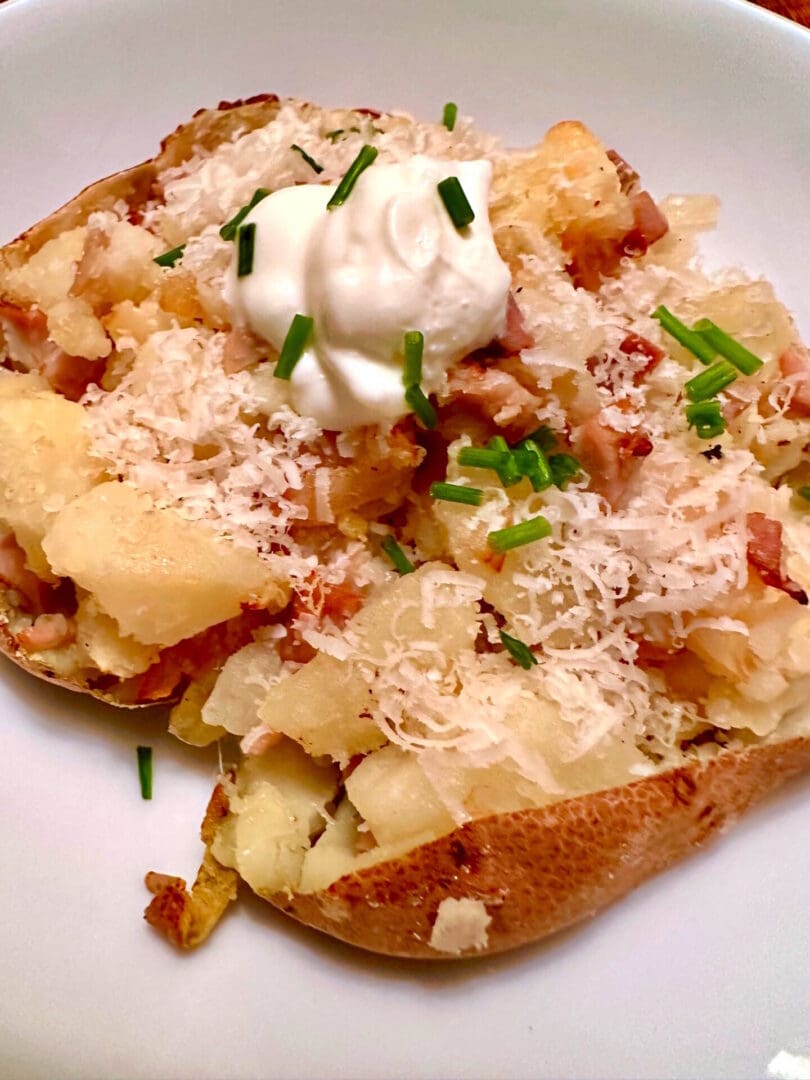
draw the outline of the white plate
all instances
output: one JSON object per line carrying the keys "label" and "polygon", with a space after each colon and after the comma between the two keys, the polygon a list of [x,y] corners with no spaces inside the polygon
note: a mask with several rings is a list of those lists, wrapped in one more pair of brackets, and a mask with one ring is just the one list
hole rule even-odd
{"label": "white plate", "polygon": [[[500,960],[427,967],[370,958],[294,927],[256,901],[242,901],[199,954],[177,956],[140,920],[145,869],[193,874],[201,851],[195,833],[216,768],[212,755],[186,749],[160,735],[161,718],[129,717],[34,683],[9,666],[2,667],[3,780],[0,786],[0,1075],[11,1077],[681,1077],[761,1077],[776,1051],[810,1049],[810,886],[810,803],[807,786],[797,785],[751,816],[730,838],[652,882],[587,926]],[[581,117],[639,168],[652,192],[711,191],[725,200],[716,252],[771,277],[810,335],[807,269],[810,246],[810,108],[810,34],[733,0],[614,0],[403,3],[263,0],[13,0],[0,8],[0,242],[46,214],[88,182],[154,153],[159,138],[201,106],[267,89],[334,104],[400,107],[435,116],[448,98],[514,143],[530,143],[555,119]],[[155,798],[150,804],[139,798],[135,754],[138,741],[155,745]]]}

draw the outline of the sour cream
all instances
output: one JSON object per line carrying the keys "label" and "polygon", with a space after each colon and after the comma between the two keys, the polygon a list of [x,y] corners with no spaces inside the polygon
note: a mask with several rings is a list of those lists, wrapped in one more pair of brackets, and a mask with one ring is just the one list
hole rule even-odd
{"label": "sour cream", "polygon": [[[416,156],[400,164],[373,165],[362,173],[345,203],[329,212],[325,207],[335,189],[325,185],[304,185],[282,189],[263,199],[245,219],[256,223],[253,269],[249,275],[237,278],[235,256],[230,279],[231,300],[238,314],[254,332],[279,350],[296,312],[314,319],[311,342],[293,372],[290,384],[291,405],[301,414],[315,418],[323,428],[339,431],[401,417],[410,411],[403,397],[403,338],[406,331],[420,330],[425,338],[422,387],[427,394],[442,390],[447,368],[470,352],[484,346],[504,331],[510,274],[495,248],[487,210],[492,167],[487,161],[451,162]],[[456,230],[438,192],[437,183],[451,175],[457,175],[476,217],[466,229]]]}

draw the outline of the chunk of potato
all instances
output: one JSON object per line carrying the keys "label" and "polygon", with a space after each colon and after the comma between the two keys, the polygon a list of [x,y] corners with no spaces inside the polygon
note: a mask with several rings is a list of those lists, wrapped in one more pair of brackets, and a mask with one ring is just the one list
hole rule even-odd
{"label": "chunk of potato", "polygon": [[474,580],[440,564],[430,563],[394,582],[352,619],[346,629],[346,659],[321,653],[297,672],[271,689],[259,711],[261,721],[294,739],[315,756],[326,754],[345,764],[353,755],[380,748],[386,740],[370,713],[374,702],[374,674],[376,665],[390,663],[403,643],[417,640],[435,645],[435,651],[450,657],[471,646],[477,632],[477,600],[480,595]]}
{"label": "chunk of potato", "polygon": [[297,888],[305,855],[310,848],[312,837],[322,829],[327,821],[326,806],[334,797],[338,783],[338,769],[315,764],[295,743],[284,740],[261,758],[247,758],[239,771],[237,792],[230,797],[231,813],[217,832],[211,852],[218,861],[237,870],[254,890],[274,891]]}
{"label": "chunk of potato", "polygon": [[456,824],[425,775],[415,755],[390,744],[367,756],[350,775],[346,782],[346,791],[352,803],[369,827],[378,843],[385,844],[427,832],[438,836],[451,830]]}
{"label": "chunk of potato", "polygon": [[0,516],[14,532],[18,542],[25,552],[28,565],[39,577],[54,580],[41,547],[42,539],[59,511],[67,504],[99,482],[103,475],[103,465],[89,454],[90,440],[83,427],[83,410],[80,406],[39,385],[38,380],[26,375],[8,374],[0,378]]}
{"label": "chunk of potato", "polygon": [[82,597],[76,613],[76,638],[96,668],[100,671],[125,678],[144,672],[159,659],[159,649],[154,646],[144,645],[133,638],[122,635],[115,620],[100,610],[92,597]]}
{"label": "chunk of potato", "polygon": [[259,723],[258,710],[268,691],[268,686],[280,680],[282,665],[278,651],[268,643],[257,641],[246,645],[227,659],[206,702],[202,708],[202,719],[204,723],[222,728],[235,735],[243,735]]}
{"label": "chunk of potato", "polygon": [[277,611],[287,602],[287,589],[252,550],[229,544],[204,525],[183,519],[175,510],[156,507],[150,496],[121,483],[109,482],[97,486],[71,502],[54,519],[42,546],[54,573],[69,577],[94,596],[100,609],[115,619],[122,633],[142,643],[168,646],[190,637],[212,625],[238,615],[244,606],[266,607]]}

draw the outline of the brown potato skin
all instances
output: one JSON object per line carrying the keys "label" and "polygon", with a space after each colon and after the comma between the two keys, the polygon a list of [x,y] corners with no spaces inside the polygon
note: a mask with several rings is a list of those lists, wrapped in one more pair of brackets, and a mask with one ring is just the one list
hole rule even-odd
{"label": "brown potato skin", "polygon": [[386,955],[438,960],[449,958],[428,945],[439,904],[447,897],[483,900],[491,919],[486,950],[461,954],[478,956],[502,952],[537,940],[591,916],[730,826],[751,806],[793,776],[810,767],[810,738],[797,738],[778,744],[724,751],[711,761],[693,763],[628,785],[560,802],[551,806],[480,818],[402,857],[341,878],[325,890],[311,895],[268,894],[265,899],[302,923],[361,948]]}

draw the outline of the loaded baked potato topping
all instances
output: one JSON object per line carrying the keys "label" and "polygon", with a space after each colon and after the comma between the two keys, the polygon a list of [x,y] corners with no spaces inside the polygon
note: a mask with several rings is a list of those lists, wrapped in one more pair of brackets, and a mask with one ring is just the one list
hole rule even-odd
{"label": "loaded baked potato topping", "polygon": [[[463,119],[437,123],[265,99],[203,114],[169,138],[155,161],[98,185],[0,255],[0,493],[2,616],[6,652],[34,671],[129,706],[177,698],[171,730],[197,746],[231,733],[241,739],[243,762],[223,779],[205,835],[218,915],[239,876],[272,901],[323,894],[344,877],[401,859],[478,820],[538,811],[692,767],[709,776],[713,760],[805,734],[796,712],[810,692],[810,464],[810,360],[772,286],[734,269],[710,276],[696,257],[697,234],[715,224],[717,201],[708,196],[671,196],[657,205],[631,167],[578,122],[559,123],[530,151],[510,151]],[[449,892],[418,947],[449,952],[488,948],[493,903]],[[157,875],[151,919],[187,945],[211,929],[211,910]]]}

